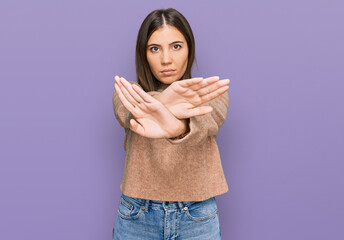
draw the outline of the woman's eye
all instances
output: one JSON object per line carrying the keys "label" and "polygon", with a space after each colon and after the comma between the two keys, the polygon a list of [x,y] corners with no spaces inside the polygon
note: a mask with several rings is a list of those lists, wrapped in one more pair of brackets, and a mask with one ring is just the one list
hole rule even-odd
{"label": "woman's eye", "polygon": [[174,45],[174,49],[178,49],[181,48],[181,45],[177,44],[178,45]]}
{"label": "woman's eye", "polygon": [[158,50],[158,48],[156,47],[152,47],[149,49],[153,52],[159,51]]}

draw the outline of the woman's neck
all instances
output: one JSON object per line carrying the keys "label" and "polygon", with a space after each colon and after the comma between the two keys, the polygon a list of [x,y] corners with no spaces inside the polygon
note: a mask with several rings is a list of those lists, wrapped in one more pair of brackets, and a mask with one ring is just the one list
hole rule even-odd
{"label": "woman's neck", "polygon": [[158,90],[164,90],[169,86],[171,85],[169,84],[160,83],[160,86],[159,84]]}

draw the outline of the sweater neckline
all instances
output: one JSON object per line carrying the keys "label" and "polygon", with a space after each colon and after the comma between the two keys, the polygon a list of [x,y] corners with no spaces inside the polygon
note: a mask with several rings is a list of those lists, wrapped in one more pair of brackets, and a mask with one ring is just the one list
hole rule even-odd
{"label": "sweater neckline", "polygon": [[167,87],[171,85],[169,84],[162,84],[158,87],[157,91],[161,92],[167,88]]}

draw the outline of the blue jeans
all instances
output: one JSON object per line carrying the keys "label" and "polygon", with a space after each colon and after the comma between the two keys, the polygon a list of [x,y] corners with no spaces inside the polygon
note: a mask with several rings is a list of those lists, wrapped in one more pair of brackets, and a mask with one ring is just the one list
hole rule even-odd
{"label": "blue jeans", "polygon": [[196,240],[216,240],[221,239],[221,232],[217,205],[215,197],[202,201],[171,202],[165,201],[148,200],[139,198],[135,198],[127,196],[122,193],[119,204],[113,232],[113,240],[185,240],[189,239]]}

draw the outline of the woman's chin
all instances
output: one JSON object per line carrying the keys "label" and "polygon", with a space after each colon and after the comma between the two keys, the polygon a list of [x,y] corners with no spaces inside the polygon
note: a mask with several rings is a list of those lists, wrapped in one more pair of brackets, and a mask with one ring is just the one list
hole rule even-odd
{"label": "woman's chin", "polygon": [[159,79],[158,80],[163,83],[166,84],[170,84],[176,81],[181,80],[179,79],[183,76],[172,75],[174,76],[159,76]]}

